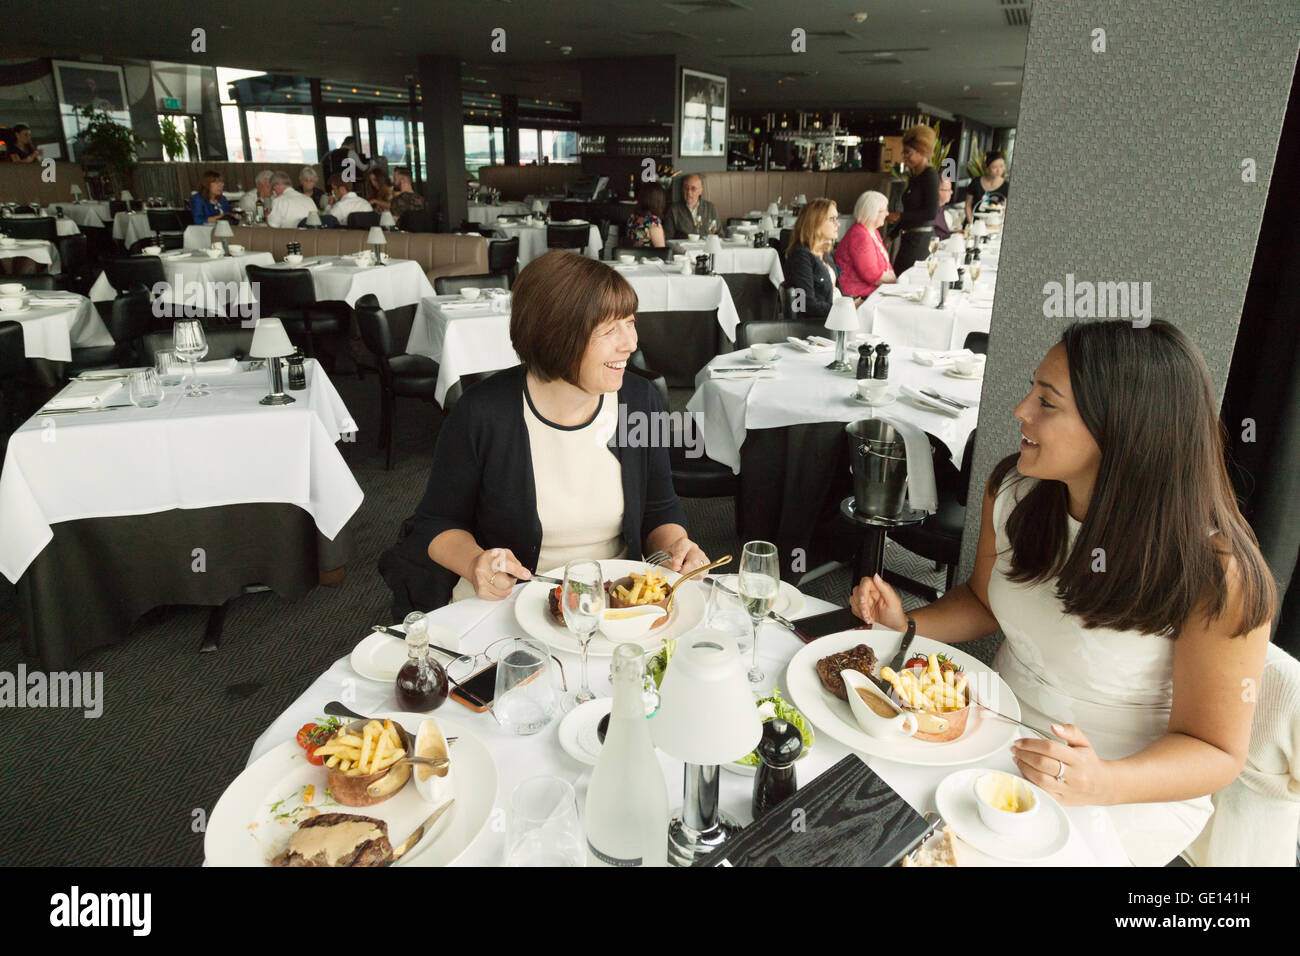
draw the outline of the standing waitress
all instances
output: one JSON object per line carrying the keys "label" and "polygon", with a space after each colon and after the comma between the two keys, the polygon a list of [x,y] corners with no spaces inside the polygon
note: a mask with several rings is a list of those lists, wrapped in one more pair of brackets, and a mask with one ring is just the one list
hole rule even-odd
{"label": "standing waitress", "polygon": [[939,174],[931,165],[936,137],[934,130],[925,124],[909,128],[903,138],[902,160],[912,174],[902,198],[902,211],[889,214],[888,221],[895,224],[902,237],[894,262],[894,272],[899,275],[917,261],[925,259],[934,229],[933,224],[939,208]]}

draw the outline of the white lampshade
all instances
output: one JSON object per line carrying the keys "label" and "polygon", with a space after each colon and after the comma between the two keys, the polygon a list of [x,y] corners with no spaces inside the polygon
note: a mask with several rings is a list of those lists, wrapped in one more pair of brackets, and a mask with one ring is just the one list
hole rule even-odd
{"label": "white lampshade", "polygon": [[722,251],[722,245],[721,238],[715,234],[709,236],[705,243],[705,250],[710,253],[716,254]]}
{"label": "white lampshade", "polygon": [[381,245],[386,243],[386,238],[382,228],[376,226],[370,228],[367,237],[367,243]]}
{"label": "white lampshade", "polygon": [[956,282],[959,278],[958,269],[955,260],[948,256],[943,256],[939,258],[937,267],[934,276],[935,279],[941,282]]}
{"label": "white lampshade", "polygon": [[779,215],[779,210],[777,204],[773,202],[768,205],[766,212],[770,216],[776,217],[775,216]]}
{"label": "white lampshade", "polygon": [[742,758],[756,747],[762,735],[762,724],[739,652],[732,637],[722,632],[700,628],[681,638],[660,687],[660,708],[651,720],[652,739],[657,747],[674,758],[696,765],[720,765]]}
{"label": "white lampshade", "polygon": [[835,331],[856,332],[861,330],[858,314],[852,298],[837,293],[825,323],[825,328]]}
{"label": "white lampshade", "polygon": [[774,220],[771,214],[764,214],[760,220],[760,230],[766,233],[770,233],[775,231],[775,225]]}
{"label": "white lampshade", "polygon": [[79,186],[74,183],[71,187],[71,194],[75,197],[79,197],[81,194],[81,190]]}
{"label": "white lampshade", "polygon": [[217,221],[214,226],[212,235],[213,239],[227,239],[233,237],[233,232],[230,223],[226,220],[222,219]]}
{"label": "white lampshade", "polygon": [[291,355],[295,350],[279,318],[273,317],[264,317],[257,322],[249,352],[251,358],[273,358]]}
{"label": "white lampshade", "polygon": [[133,197],[132,193],[128,190],[122,190],[119,198],[123,201],[133,201]]}
{"label": "white lampshade", "polygon": [[534,199],[531,205],[531,212],[540,214],[545,212],[545,207],[540,199]]}
{"label": "white lampshade", "polygon": [[984,220],[980,219],[974,222],[970,229],[970,235],[976,238],[984,237],[988,235],[988,230]]}
{"label": "white lampshade", "polygon": [[380,220],[380,228],[391,228],[396,227],[397,223],[390,211],[386,210],[381,213]]}

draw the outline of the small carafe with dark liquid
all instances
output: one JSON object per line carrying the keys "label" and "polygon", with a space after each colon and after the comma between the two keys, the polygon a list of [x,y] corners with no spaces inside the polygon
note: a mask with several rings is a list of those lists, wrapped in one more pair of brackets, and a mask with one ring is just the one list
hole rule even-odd
{"label": "small carafe with dark liquid", "polygon": [[411,614],[404,622],[407,634],[408,660],[399,671],[395,683],[395,694],[398,705],[404,711],[426,713],[434,710],[441,706],[448,694],[448,679],[444,668],[430,655],[428,645],[429,641],[424,615]]}

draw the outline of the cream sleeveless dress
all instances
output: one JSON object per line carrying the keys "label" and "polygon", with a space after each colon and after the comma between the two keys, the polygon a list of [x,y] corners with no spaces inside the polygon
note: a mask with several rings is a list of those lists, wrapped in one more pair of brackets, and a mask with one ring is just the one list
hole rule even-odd
{"label": "cream sleeveless dress", "polygon": [[[1029,585],[1010,582],[1010,544],[1005,531],[1008,514],[1038,480],[1010,473],[994,499],[993,516],[998,555],[988,586],[990,608],[1006,637],[993,665],[1017,696],[1026,723],[1048,732],[1052,723],[1078,725],[1102,759],[1119,759],[1140,751],[1167,732],[1173,692],[1173,641],[1159,636],[1105,629],[1085,629],[1080,619],[1066,613],[1054,593],[1055,581]],[[1163,866],[1179,854],[1197,837],[1213,811],[1209,795],[1188,801],[1107,806],[1131,862],[1141,866]],[[1070,545],[1074,542],[1082,523],[1068,516]]]}

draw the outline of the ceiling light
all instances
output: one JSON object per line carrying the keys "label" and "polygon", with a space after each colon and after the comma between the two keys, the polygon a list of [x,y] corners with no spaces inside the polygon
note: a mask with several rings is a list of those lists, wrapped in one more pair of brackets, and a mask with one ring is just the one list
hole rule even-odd
{"label": "ceiling light", "polygon": [[868,12],[858,12],[853,14],[852,15],[852,19],[858,23],[864,23],[868,18]]}

